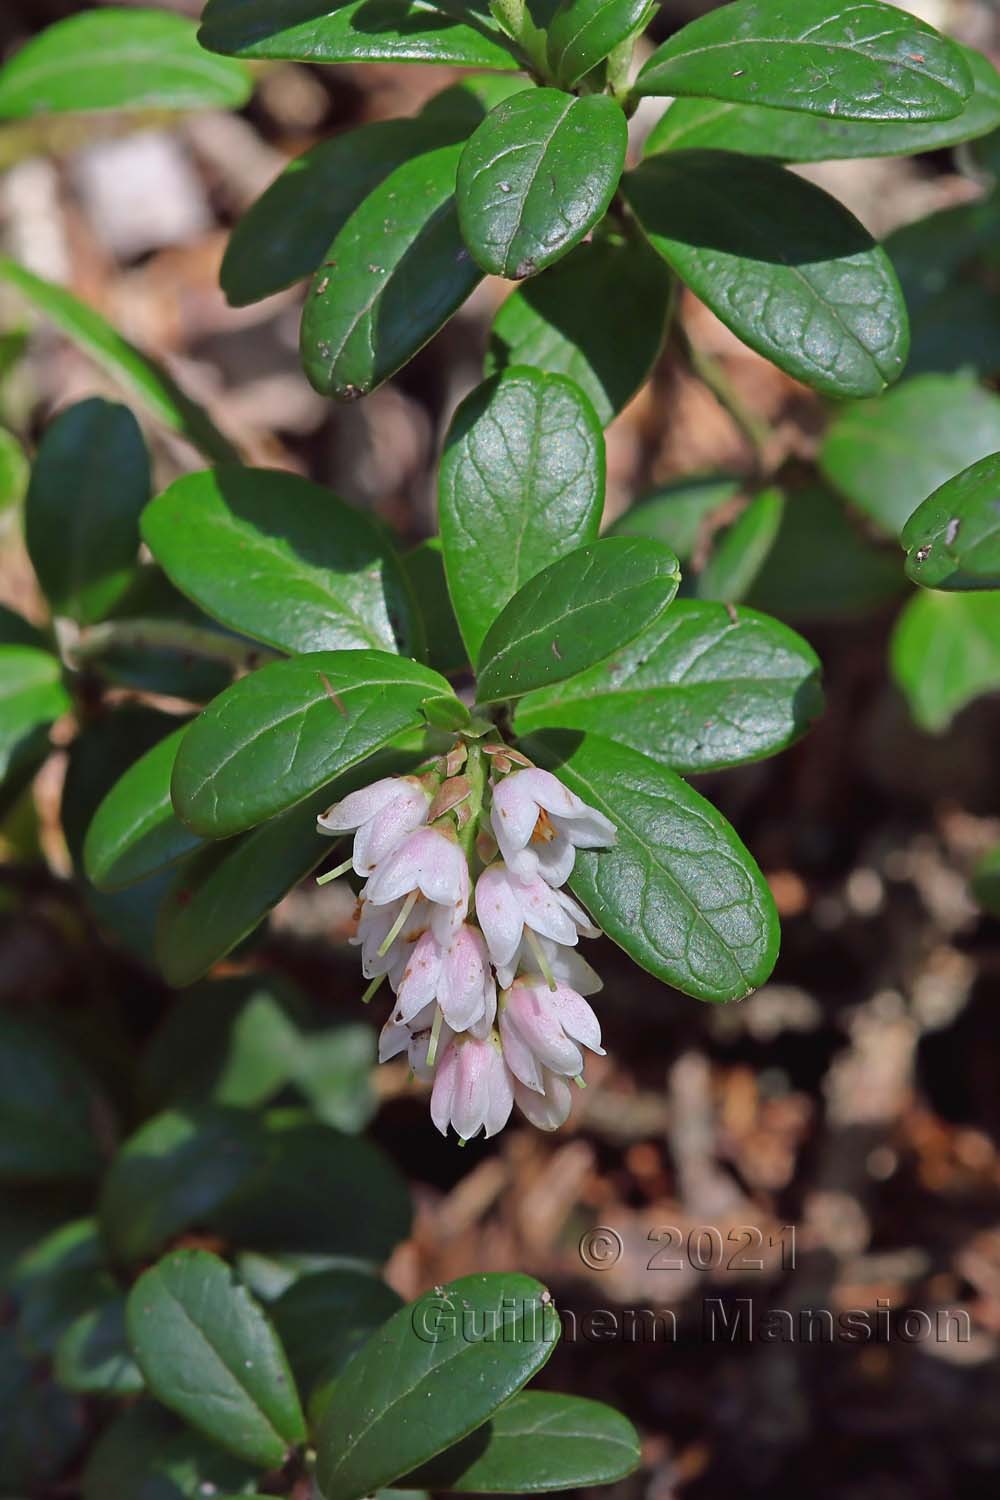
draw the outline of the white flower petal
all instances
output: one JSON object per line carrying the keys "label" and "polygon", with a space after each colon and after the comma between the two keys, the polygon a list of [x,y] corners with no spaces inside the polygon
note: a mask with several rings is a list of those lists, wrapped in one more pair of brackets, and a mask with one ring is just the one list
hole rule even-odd
{"label": "white flower petal", "polygon": [[544,1092],[536,1092],[525,1087],[523,1083],[515,1079],[513,1086],[514,1097],[519,1109],[536,1128],[549,1131],[559,1128],[569,1116],[572,1100],[572,1089],[563,1077],[547,1072],[544,1079]]}
{"label": "white flower petal", "polygon": [[485,937],[492,961],[497,965],[506,965],[512,960],[521,940],[524,922],[522,907],[509,876],[503,865],[493,864],[479,876],[476,886],[476,915]]}
{"label": "white flower petal", "polygon": [[544,1086],[542,1065],[511,1022],[505,1008],[500,1013],[499,1028],[505,1060],[512,1074],[528,1089],[541,1092]]}
{"label": "white flower petal", "polygon": [[342,800],[334,804],[316,820],[322,832],[337,833],[353,831],[373,817],[400,794],[400,789],[408,785],[400,778],[393,777],[382,779],[352,793]]}

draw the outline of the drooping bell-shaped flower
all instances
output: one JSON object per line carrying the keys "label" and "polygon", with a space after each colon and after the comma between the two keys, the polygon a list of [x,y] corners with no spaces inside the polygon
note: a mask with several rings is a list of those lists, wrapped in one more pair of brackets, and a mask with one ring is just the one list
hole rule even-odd
{"label": "drooping bell-shaped flower", "polygon": [[493,790],[491,825],[505,863],[520,878],[527,881],[539,877],[552,886],[562,886],[572,873],[576,848],[590,848],[614,845],[616,836],[614,825],[601,813],[584,802],[551,773],[535,766],[513,772],[497,783]]}
{"label": "drooping bell-shaped flower", "polygon": [[[378,1048],[379,1062],[385,1062],[405,1051],[408,1056],[409,1066],[415,1077],[426,1083],[432,1082],[435,1075],[435,1067],[427,1061],[436,1009],[432,1003],[418,1013],[409,1025],[397,1023],[393,1018],[387,1021],[380,1032]],[[445,1048],[454,1034],[445,1022],[440,1022],[437,1042],[438,1050]]]}
{"label": "drooping bell-shaped flower", "polygon": [[577,948],[561,945],[535,933],[530,941],[524,936],[509,964],[497,966],[497,980],[501,989],[508,989],[519,974],[536,973],[543,965],[554,980],[562,982],[582,995],[597,994],[603,987],[603,981]]}
{"label": "drooping bell-shaped flower", "polygon": [[496,1009],[496,986],[482,933],[465,922],[447,944],[440,943],[432,931],[425,932],[414,946],[399,984],[394,1020],[410,1025],[414,1016],[432,1001],[440,1005],[445,1022],[456,1032],[475,1029],[478,1035],[485,1035],[494,1020]]}
{"label": "drooping bell-shaped flower", "polygon": [[362,894],[370,902],[380,905],[399,899],[415,900],[422,895],[431,905],[429,925],[442,943],[451,937],[463,922],[468,910],[470,887],[467,857],[450,827],[431,826],[418,829],[405,837],[370,876]]}
{"label": "drooping bell-shaped flower", "polygon": [[551,1131],[559,1128],[569,1116],[572,1099],[572,1089],[565,1077],[542,1068],[542,1091],[529,1088],[516,1077],[512,1080],[515,1103],[531,1124],[542,1130]]}
{"label": "drooping bell-shaped flower", "polygon": [[573,947],[579,935],[598,936],[599,932],[582,909],[565,891],[552,888],[540,877],[523,882],[503,864],[498,862],[488,867],[479,877],[476,886],[476,915],[485,937],[493,963],[499,967],[509,966],[520,945],[526,928],[557,943]]}
{"label": "drooping bell-shaped flower", "polygon": [[360,876],[369,876],[383,859],[411,832],[426,823],[432,795],[415,777],[393,777],[382,779],[352,793],[322,814],[317,821],[319,831],[335,835],[355,831],[352,855],[353,868]]}
{"label": "drooping bell-shaped flower", "polygon": [[580,994],[562,983],[551,990],[540,974],[519,979],[503,996],[500,1015],[500,1032],[506,1061],[514,1075],[528,1088],[538,1092],[544,1091],[544,1069],[569,1077],[579,1077],[583,1070],[583,1048],[604,1056],[599,1022],[592,1008]]}
{"label": "drooping bell-shaped flower", "polygon": [[446,1136],[450,1123],[462,1141],[470,1140],[482,1129],[488,1138],[504,1128],[513,1107],[513,1085],[496,1034],[492,1032],[486,1039],[479,1039],[467,1033],[453,1037],[438,1058],[431,1100],[432,1123]]}

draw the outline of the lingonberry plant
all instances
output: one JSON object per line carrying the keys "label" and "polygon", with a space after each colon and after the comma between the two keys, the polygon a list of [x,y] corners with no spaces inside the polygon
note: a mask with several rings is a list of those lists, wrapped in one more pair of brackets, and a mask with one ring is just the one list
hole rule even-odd
{"label": "lingonberry plant", "polygon": [[[557,1330],[547,1292],[526,1277],[468,1277],[405,1309],[373,1271],[407,1230],[406,1191],[381,1153],[354,1135],[368,1117],[356,1094],[319,1085],[352,1048],[363,1075],[366,1043],[319,1030],[297,1000],[207,976],[305,876],[352,881],[366,1000],[379,1009],[381,1058],[406,1053],[439,1129],[463,1140],[502,1129],[514,1106],[543,1130],[560,1126],[602,1032],[590,1001],[601,986],[578,941],[602,931],[661,981],[706,1002],[743,998],[771,973],[779,934],[769,887],[733,828],[687,778],[773,755],[804,732],[821,707],[818,658],[798,633],[742,599],[852,607],[894,591],[902,568],[871,549],[813,477],[787,497],[767,471],[766,442],[678,329],[681,352],[743,424],[757,449],[753,474],[699,478],[641,502],[604,535],[605,427],[643,384],[661,352],[683,283],[750,347],[839,406],[819,452],[824,479],[908,547],[911,577],[935,589],[997,588],[999,402],[927,353],[940,283],[969,259],[942,260],[934,227],[881,248],[844,207],[787,164],[936,150],[985,137],[1000,125],[1000,79],[987,60],[880,0],[736,0],[651,45],[641,34],[661,16],[647,0],[208,0],[200,33],[178,17],[137,9],[88,11],[45,30],[0,69],[0,114],[11,118],[69,110],[240,106],[252,87],[248,60],[428,62],[471,69],[410,119],[369,124],[322,142],[291,163],[233,230],[220,275],[229,302],[243,306],[307,278],[300,341],[305,374],[323,396],[357,401],[402,369],[489,273],[516,282],[494,319],[483,376],[452,417],[438,467],[438,535],[406,550],[381,524],[305,477],[248,466],[201,406],[74,295],[7,261],[1,275],[214,466],[176,478],[152,500],[147,443],[130,409],[97,397],[69,406],[44,431],[25,498],[25,539],[51,619],[39,630],[8,610],[0,617],[4,804],[11,807],[49,753],[53,722],[70,742],[62,812],[67,844],[97,921],[189,993],[157,1041],[124,1145],[94,1079],[51,1036],[12,1022],[1,1033],[0,1170],[17,1183],[74,1182],[78,1214],[28,1249],[13,1274],[12,1405],[24,1402],[8,1465],[16,1486],[60,1478],[92,1430],[74,1397],[128,1398],[84,1466],[85,1499],[240,1490],[357,1500],[382,1486],[482,1492],[553,1489],[617,1479],[638,1461],[630,1425],[597,1403],[519,1390],[546,1358]],[[967,446],[898,482],[892,466],[933,422],[970,427]],[[628,122],[649,96],[674,98],[636,156]],[[908,316],[895,262],[924,336],[917,376],[882,397],[908,364]],[[920,658],[922,593],[903,611],[895,653]],[[978,255],[997,219],[989,204],[967,210]],[[929,489],[985,452],[995,454],[952,480],[906,520]],[[728,529],[712,518],[740,495],[745,504]]]}

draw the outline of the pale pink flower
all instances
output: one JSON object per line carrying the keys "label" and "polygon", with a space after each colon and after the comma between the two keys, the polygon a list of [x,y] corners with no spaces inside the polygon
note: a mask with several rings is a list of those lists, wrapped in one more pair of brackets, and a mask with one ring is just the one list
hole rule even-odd
{"label": "pale pink flower", "polygon": [[542,1068],[543,1085],[540,1092],[527,1087],[516,1077],[512,1080],[515,1103],[531,1124],[542,1130],[551,1131],[559,1128],[569,1116],[572,1099],[572,1090],[565,1077]]}
{"label": "pale pink flower", "polygon": [[442,942],[452,935],[463,922],[468,910],[470,887],[468,865],[465,852],[448,832],[436,827],[423,827],[407,835],[371,875],[362,893],[366,899],[377,905],[420,894],[432,905],[429,925]]}
{"label": "pale pink flower", "polygon": [[497,1134],[506,1124],[513,1106],[512,1081],[495,1034],[480,1040],[466,1033],[453,1038],[439,1057],[431,1099],[431,1115],[434,1124],[443,1135],[447,1135],[449,1123],[463,1141],[471,1139],[483,1128],[487,1137]]}
{"label": "pale pink flower", "polygon": [[541,878],[522,882],[500,862],[490,866],[479,876],[476,887],[476,914],[486,939],[492,961],[499,967],[509,966],[521,943],[525,928],[563,945],[574,946],[580,933],[589,936],[599,936],[599,929],[592,924],[583,909],[565,892],[551,887]]}
{"label": "pale pink flower", "polygon": [[603,987],[603,981],[577,948],[560,945],[545,937],[535,936],[532,944],[524,937],[509,964],[497,966],[497,979],[501,989],[509,988],[518,974],[537,973],[540,966],[539,949],[554,979],[562,982],[583,995],[597,994]]}
{"label": "pale pink flower", "polygon": [[[410,1025],[399,1024],[392,1019],[386,1022],[380,1033],[378,1054],[380,1062],[385,1062],[403,1052],[407,1052],[409,1065],[414,1075],[423,1082],[429,1083],[433,1080],[435,1072],[434,1066],[428,1066],[427,1059],[436,1007],[432,1003],[415,1016]],[[453,1036],[452,1029],[443,1022],[439,1026],[438,1050],[445,1048]]]}
{"label": "pale pink flower", "polygon": [[[362,946],[362,972],[369,980],[384,974],[389,976],[392,987],[396,989],[414,946],[430,924],[434,909],[429,902],[417,899],[404,915],[405,902],[403,898],[379,906],[363,897],[360,902],[360,915],[356,932],[350,940],[352,944]],[[379,952],[402,915],[402,924],[384,953]]]}
{"label": "pale pink flower", "polygon": [[544,1090],[544,1068],[568,1077],[579,1077],[583,1070],[583,1047],[604,1056],[599,1021],[587,1001],[574,990],[560,983],[552,991],[540,975],[522,977],[504,994],[500,1014],[500,1032],[506,1061],[514,1075],[529,1089],[539,1092]]}
{"label": "pale pink flower", "polygon": [[585,803],[550,772],[532,767],[509,774],[494,787],[491,816],[492,828],[505,863],[522,881],[540,877],[552,886],[562,886],[572,873],[576,849],[612,846],[617,838],[614,826],[606,816]]}
{"label": "pale pink flower", "polygon": [[381,861],[411,832],[425,823],[431,799],[427,790],[413,777],[383,778],[349,795],[326,811],[317,819],[319,831],[335,835],[356,830],[352,855],[353,868],[360,876],[369,876]]}
{"label": "pale pink flower", "polygon": [[483,938],[479,931],[466,923],[461,926],[448,943],[441,943],[431,931],[425,932],[413,948],[397,990],[398,1004],[393,1018],[405,1024],[430,1002],[436,1000],[448,1025],[456,1032],[476,1027],[482,1036],[492,1025],[496,1010],[496,987]]}

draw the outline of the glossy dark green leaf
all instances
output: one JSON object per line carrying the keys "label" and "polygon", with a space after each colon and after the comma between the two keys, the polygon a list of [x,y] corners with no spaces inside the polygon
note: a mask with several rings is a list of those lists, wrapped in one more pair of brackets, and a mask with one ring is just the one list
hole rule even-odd
{"label": "glossy dark green leaf", "polygon": [[785,503],[784,493],[775,488],[770,488],[755,496],[730,527],[714,538],[711,554],[705,566],[696,578],[695,591],[699,598],[734,603],[744,599],[768,557],[780,529]]}
{"label": "glossy dark green leaf", "polygon": [[906,585],[896,549],[879,545],[865,535],[864,524],[827,491],[817,486],[789,495],[776,541],[750,589],[749,601],[755,608],[793,620],[847,620],[883,607],[898,597]]}
{"label": "glossy dark green leaf", "polygon": [[204,1250],[178,1250],[142,1274],[129,1293],[126,1314],[129,1342],[151,1392],[185,1421],[236,1456],[270,1469],[282,1465],[290,1448],[306,1440],[305,1423],[290,1370],[278,1337],[260,1307],[224,1261]]}
{"label": "glossy dark green leaf", "polygon": [[617,845],[604,851],[578,851],[570,886],[606,933],[645,970],[697,999],[719,1002],[743,998],[770,976],[777,955],[780,931],[773,898],[755,862],[724,817],[675,773],[629,747],[589,733],[565,731],[532,736],[525,742],[528,755],[554,772],[573,790],[611,819],[617,830]]}
{"label": "glossy dark green leaf", "polygon": [[480,702],[487,702],[514,697],[569,677],[620,649],[660,617],[675,595],[680,575],[676,556],[662,544],[637,538],[607,538],[580,548],[535,575],[509,602],[487,633],[479,655],[477,673]]}
{"label": "glossy dark green leaf", "polygon": [[262,1168],[268,1151],[256,1116],[242,1111],[206,1105],[192,1105],[156,1114],[125,1142],[112,1162],[102,1186],[99,1209],[102,1232],[114,1260],[130,1265],[154,1256],[173,1236],[188,1228],[212,1225],[220,1206],[239,1189],[248,1185]]}
{"label": "glossy dark green leaf", "polygon": [[440,537],[431,537],[401,556],[400,561],[422,621],[428,652],[428,662],[436,670],[444,674],[451,674],[466,669],[469,661],[448,592]]}
{"label": "glossy dark green leaf", "polygon": [[721,604],[678,600],[662,618],[609,660],[557,686],[526,696],[518,704],[514,727],[522,735],[547,727],[592,731],[631,747],[685,775],[763,758],[782,749],[804,733],[821,708],[820,667],[814,651],[802,638],[772,618],[744,609],[729,611]]}
{"label": "glossy dark green leaf", "polygon": [[184,437],[213,461],[230,463],[239,457],[227,439],[220,433],[202,407],[185,395],[167,371],[122,337],[97,312],[64,288],[45,280],[9,259],[0,258],[0,278],[12,284],[29,302],[116,379],[159,421]]}
{"label": "glossy dark green leaf", "polygon": [[996,846],[979,861],[974,870],[972,880],[972,889],[974,897],[985,910],[995,916],[1000,916],[1000,846]]}
{"label": "glossy dark green leaf", "polygon": [[260,1468],[243,1463],[181,1422],[157,1403],[146,1399],[125,1408],[100,1435],[87,1460],[81,1480],[82,1500],[168,1500],[223,1500],[224,1495],[251,1495]]}
{"label": "glossy dark green leaf", "polygon": [[31,561],[53,613],[86,624],[102,619],[129,588],[139,544],[138,517],[150,494],[149,462],[140,428],[128,408],[94,397],[67,408],[48,426],[38,450],[25,503],[25,535]]}
{"label": "glossy dark green leaf", "polygon": [[430,669],[406,659],[375,651],[326,651],[274,663],[234,684],[205,710],[188,731],[177,755],[172,784],[173,804],[194,830],[214,838],[240,832],[298,804],[402,733],[420,727],[422,699],[451,691],[444,679]]}
{"label": "glossy dark green leaf", "polygon": [[[387,175],[418,154],[463,138],[474,127],[476,111],[473,107],[473,122],[463,129],[449,119],[401,119],[367,124],[322,142],[292,160],[237,224],[229,239],[219,274],[229,304],[240,306],[252,303],[313,274],[341,229]],[[473,103],[471,94],[463,90],[464,99]]]}
{"label": "glossy dark green leaf", "polygon": [[571,88],[641,26],[652,8],[649,0],[562,0],[547,30],[547,51],[549,67],[562,87]]}
{"label": "glossy dark green leaf", "polygon": [[1000,454],[992,454],[947,481],[917,508],[905,525],[900,539],[908,554],[905,568],[912,579],[925,587],[949,590],[1000,588]]}
{"label": "glossy dark green leaf", "polygon": [[604,427],[626,405],[648,376],[663,343],[672,303],[672,279],[666,266],[640,237],[621,242],[603,238],[582,244],[546,272],[521,284],[502,304],[493,322],[485,372],[490,375],[513,365],[530,365],[545,371],[570,377],[587,395]]}
{"label": "glossy dark green leaf", "polygon": [[337,1269],[303,1276],[285,1291],[270,1309],[272,1319],[286,1352],[300,1391],[306,1399],[320,1377],[341,1366],[374,1331],[401,1307],[401,1299],[393,1290],[376,1277],[351,1269]]}
{"label": "glossy dark green leaf", "polygon": [[0,780],[16,774],[22,767],[40,762],[48,750],[48,731],[53,721],[72,707],[63,682],[60,661],[46,650],[26,645],[1,645],[0,650]]}
{"label": "glossy dark green leaf", "polygon": [[249,71],[233,61],[212,56],[197,43],[195,24],[184,17],[160,10],[111,7],[72,15],[36,33],[0,70],[0,117],[17,117],[63,111],[143,109],[239,108],[252,92]]}
{"label": "glossy dark green leaf", "polygon": [[389,172],[365,197],[332,240],[311,283],[303,312],[300,347],[305,372],[317,392],[349,401],[368,393],[403,366],[453,314],[482,277],[461,239],[455,204],[456,169],[463,148],[461,140],[448,144],[427,146]]}
{"label": "glossy dark green leaf", "polygon": [[898,533],[918,505],[944,482],[969,465],[1000,450],[1000,399],[966,376],[925,376],[906,382],[879,402],[864,402],[840,412],[828,431],[818,458],[826,479],[889,534]]}
{"label": "glossy dark green leaf", "polygon": [[713,516],[734,501],[741,492],[741,480],[725,475],[686,476],[644,497],[615,520],[610,529],[610,535],[645,537],[665,543],[684,564],[691,558],[703,536],[707,542]]}
{"label": "glossy dark green leaf", "polygon": [[407,1473],[481,1425],[547,1361],[561,1329],[548,1293],[536,1280],[522,1275],[476,1275],[437,1288],[395,1314],[357,1354],[331,1395],[317,1437],[317,1479],[324,1500],[356,1500]]}
{"label": "glossy dark green leaf", "polygon": [[682,98],[675,100],[653,128],[645,144],[645,155],[669,149],[720,149],[787,162],[807,162],[901,155],[944,149],[985,134],[1000,125],[1000,75],[990,61],[972,48],[960,48],[974,80],[974,90],[959,114],[948,120],[861,121],[710,99]]}
{"label": "glossy dark green leaf", "polygon": [[438,1491],[466,1493],[539,1493],[615,1482],[631,1473],[640,1462],[639,1438],[630,1422],[620,1413],[596,1400],[548,1392],[524,1391],[515,1396],[482,1427],[410,1475],[406,1482]]}
{"label": "glossy dark green leaf", "polygon": [[83,1218],[65,1222],[28,1249],[16,1262],[9,1280],[8,1292],[16,1320],[18,1346],[23,1353],[32,1358],[51,1357],[62,1335],[80,1315],[99,1304],[115,1289],[94,1218]]}
{"label": "glossy dark green leaf", "polygon": [[45,1030],[5,1015],[0,1021],[0,1180],[89,1180],[102,1168],[102,1152],[96,1132],[106,1108],[88,1071]]}
{"label": "glossy dark green leaf", "polygon": [[142,518],[142,536],[175,585],[210,615],[232,629],[277,648],[294,652],[371,647],[384,651],[419,650],[409,593],[387,535],[374,520],[305,478],[277,470],[225,466],[179,478],[147,507]]}
{"label": "glossy dark green leaf", "polygon": [[906,698],[913,718],[920,727],[939,734],[948,728],[957,713],[977,697],[1000,690],[1000,591],[952,593],[922,590],[910,599],[897,622],[890,646],[890,661],[893,674]]}
{"label": "glossy dark green leaf", "polygon": [[683,281],[749,346],[818,391],[838,397],[876,394],[903,372],[908,346],[906,309],[889,259],[847,210],[817,187],[771,163],[722,151],[671,151],[651,157],[625,179],[626,194],[651,243]]}
{"label": "glossy dark green leaf", "polygon": [[200,40],[209,50],[251,58],[282,58],[327,63],[380,62],[424,62],[499,69],[517,69],[520,63],[492,22],[487,9],[474,2],[461,7],[461,21],[444,7],[424,0],[270,0],[210,0],[204,11]]}
{"label": "glossy dark green leaf", "polygon": [[60,1338],[55,1355],[55,1373],[60,1384],[66,1389],[82,1395],[126,1396],[135,1395],[143,1389],[143,1378],[129,1350],[125,1327],[125,1296],[120,1294],[106,1299],[74,1320]]}
{"label": "glossy dark green leaf", "polygon": [[604,502],[605,454],[601,428],[587,398],[567,378],[517,366],[477,387],[456,412],[447,436],[439,473],[438,507],[445,566],[451,599],[470,658],[476,659],[489,626],[516,592],[541,570],[579,546],[596,540]]}
{"label": "glossy dark green leaf", "polygon": [[969,70],[960,50],[906,11],[874,0],[741,0],[714,10],[681,29],[653,54],[642,70],[635,86],[638,94],[692,95],[864,120],[906,121],[948,119],[958,115],[973,86]]}
{"label": "glossy dark green leaf", "polygon": [[171,864],[198,847],[202,842],[175,814],[170,796],[170,779],[177,750],[187,725],[157,743],[129,768],[103,800],[88,829],[84,847],[84,864],[88,879],[100,890],[114,890],[128,886]]}
{"label": "glossy dark green leaf", "polygon": [[515,280],[533,275],[564,255],[602,219],[612,199],[624,166],[627,135],[625,116],[616,102],[604,95],[575,96],[556,89],[539,88],[515,95],[494,108],[466,143],[458,169],[457,202],[462,236],[475,261],[486,271]]}
{"label": "glossy dark green leaf", "polygon": [[224,1204],[212,1220],[230,1242],[254,1250],[342,1257],[375,1265],[384,1262],[396,1245],[410,1233],[411,1207],[407,1183],[386,1155],[370,1141],[321,1124],[304,1111],[274,1110],[263,1117],[262,1126],[267,1152],[266,1161],[250,1182]]}

